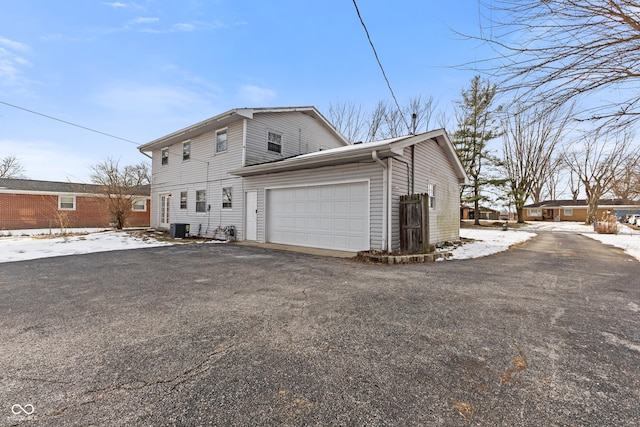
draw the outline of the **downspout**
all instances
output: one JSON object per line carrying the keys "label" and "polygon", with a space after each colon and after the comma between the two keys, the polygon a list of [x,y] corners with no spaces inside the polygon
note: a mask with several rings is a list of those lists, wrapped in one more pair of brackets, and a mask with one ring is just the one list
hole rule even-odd
{"label": "downspout", "polygon": [[242,146],[242,164],[241,162],[242,167],[246,167],[246,156],[247,136],[247,120],[248,122],[247,118],[243,119],[243,125]]}
{"label": "downspout", "polygon": [[389,183],[388,175],[389,171],[386,163],[381,160],[378,156],[376,150],[372,150],[372,159],[377,163],[383,168],[383,201],[382,224],[382,251],[386,247],[388,251],[390,247],[390,241],[388,232],[389,228],[388,223],[388,206],[390,205],[388,202],[388,181]]}

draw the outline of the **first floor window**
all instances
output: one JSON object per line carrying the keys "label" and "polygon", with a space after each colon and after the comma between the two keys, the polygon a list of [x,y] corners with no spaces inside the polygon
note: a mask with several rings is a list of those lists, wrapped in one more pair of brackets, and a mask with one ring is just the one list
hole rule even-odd
{"label": "first floor window", "polygon": [[267,150],[273,152],[282,154],[282,134],[280,133],[269,131],[267,137]]}
{"label": "first floor window", "polygon": [[429,206],[432,210],[436,208],[436,189],[435,185],[431,184],[430,184],[427,191],[429,198]]}
{"label": "first floor window", "polygon": [[132,203],[132,210],[135,211],[145,212],[147,210],[146,203],[146,199],[134,199]]}
{"label": "first floor window", "polygon": [[232,208],[232,187],[226,187],[222,189],[222,207],[228,209]]}
{"label": "first floor window", "polygon": [[187,196],[188,192],[186,191],[184,191],[180,193],[180,209],[187,209]]}
{"label": "first floor window", "polygon": [[227,150],[227,130],[225,129],[216,132],[216,152],[223,152]]}
{"label": "first floor window", "polygon": [[196,191],[196,212],[206,212],[206,191],[204,190],[200,190]]}
{"label": "first floor window", "polygon": [[169,161],[169,150],[168,148],[164,148],[161,152],[161,164],[164,165],[168,165]]}
{"label": "first floor window", "polygon": [[75,206],[76,201],[75,196],[59,196],[58,199],[58,206],[59,210],[75,210],[76,208],[76,204]]}
{"label": "first floor window", "polygon": [[542,216],[542,213],[541,208],[529,208],[528,211],[530,217],[538,217]]}
{"label": "first floor window", "polygon": [[564,208],[564,216],[569,217],[573,216],[573,208]]}

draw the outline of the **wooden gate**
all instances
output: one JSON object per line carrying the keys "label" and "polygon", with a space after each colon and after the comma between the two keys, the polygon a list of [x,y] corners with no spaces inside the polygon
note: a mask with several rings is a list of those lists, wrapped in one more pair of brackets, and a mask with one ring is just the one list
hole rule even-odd
{"label": "wooden gate", "polygon": [[402,252],[411,253],[425,253],[429,252],[429,201],[428,194],[415,194],[411,195],[400,196],[400,244]]}

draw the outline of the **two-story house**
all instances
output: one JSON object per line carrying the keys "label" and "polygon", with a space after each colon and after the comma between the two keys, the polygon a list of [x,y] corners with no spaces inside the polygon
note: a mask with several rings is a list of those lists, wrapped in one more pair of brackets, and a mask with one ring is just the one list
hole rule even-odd
{"label": "two-story house", "polygon": [[441,130],[351,146],[314,107],[234,109],[138,147],[141,152],[152,152],[152,192],[151,227],[168,228],[172,222],[190,224],[190,234],[212,237],[232,226],[236,239],[297,245],[351,251],[372,249],[393,250],[399,248],[399,197],[404,194],[427,192],[431,195],[430,224],[430,243],[457,239],[459,235],[459,186],[467,178],[445,131]]}

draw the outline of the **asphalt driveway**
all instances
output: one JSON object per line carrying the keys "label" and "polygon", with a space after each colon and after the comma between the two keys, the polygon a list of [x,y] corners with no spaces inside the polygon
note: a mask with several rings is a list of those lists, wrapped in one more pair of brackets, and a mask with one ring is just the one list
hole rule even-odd
{"label": "asphalt driveway", "polygon": [[620,251],[579,235],[541,233],[537,238],[506,253],[480,259],[394,267],[356,264],[350,261],[243,246],[199,244],[53,258],[0,264],[0,425],[97,426],[221,425],[390,425],[627,426],[640,424],[640,264]]}

